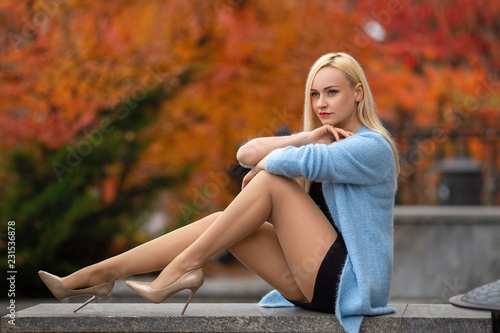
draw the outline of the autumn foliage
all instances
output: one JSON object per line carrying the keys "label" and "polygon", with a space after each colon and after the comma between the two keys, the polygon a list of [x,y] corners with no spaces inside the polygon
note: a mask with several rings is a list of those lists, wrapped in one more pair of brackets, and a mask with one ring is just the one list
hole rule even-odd
{"label": "autumn foliage", "polygon": [[[84,166],[69,167],[65,160],[69,150],[104,147],[118,138],[141,144],[141,152],[132,168],[123,173],[124,160],[100,160],[102,173],[94,184],[102,195],[99,200],[111,204],[121,194],[159,177],[184,177],[181,182],[169,182],[160,198],[141,194],[144,202],[151,202],[174,222],[187,223],[193,218],[224,207],[238,190],[230,175],[238,146],[255,136],[269,136],[285,124],[292,132],[300,130],[305,81],[309,67],[323,53],[334,51],[348,52],[358,59],[366,71],[380,114],[400,146],[402,171],[397,199],[400,204],[438,204],[436,189],[440,180],[437,162],[442,158],[467,156],[483,162],[483,204],[500,204],[499,171],[500,85],[499,2],[482,0],[405,1],[401,0],[311,1],[185,0],[108,1],[94,2],[79,0],[13,0],[0,2],[0,163],[7,165],[19,151],[28,152],[35,164],[51,173],[47,181],[64,182],[69,175],[79,173]],[[138,130],[115,130],[141,112],[152,112],[144,103],[152,95],[155,99],[154,119]],[[7,167],[0,171],[0,189],[7,194],[19,181]],[[90,139],[100,131],[102,139],[95,145]],[[54,153],[65,151],[55,165]]]}

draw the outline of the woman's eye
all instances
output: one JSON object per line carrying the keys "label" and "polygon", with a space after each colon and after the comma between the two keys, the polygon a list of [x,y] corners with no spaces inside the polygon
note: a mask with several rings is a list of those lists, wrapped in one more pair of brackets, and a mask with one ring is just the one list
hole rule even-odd
{"label": "woman's eye", "polygon": [[319,96],[319,93],[317,92],[312,92],[311,95],[311,97],[315,97]]}
{"label": "woman's eye", "polygon": [[336,90],[330,89],[332,90],[328,90],[328,94],[331,95],[338,93],[338,91]]}

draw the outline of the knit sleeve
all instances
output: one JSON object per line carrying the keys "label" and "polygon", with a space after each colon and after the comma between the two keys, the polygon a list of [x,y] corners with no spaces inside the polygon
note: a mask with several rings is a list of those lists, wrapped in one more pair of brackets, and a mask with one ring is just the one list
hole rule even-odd
{"label": "knit sleeve", "polygon": [[323,181],[331,181],[335,183],[344,183],[366,185],[378,183],[388,180],[395,172],[395,163],[391,147],[382,135],[374,131],[370,131],[355,135],[331,144],[313,144],[297,147],[291,146],[275,150],[268,155],[266,166],[268,172],[293,178],[303,176],[308,180]]}

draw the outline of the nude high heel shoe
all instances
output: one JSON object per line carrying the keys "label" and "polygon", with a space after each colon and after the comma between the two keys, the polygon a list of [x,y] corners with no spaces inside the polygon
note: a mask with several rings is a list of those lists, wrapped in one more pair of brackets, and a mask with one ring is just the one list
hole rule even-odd
{"label": "nude high heel shoe", "polygon": [[103,283],[92,287],[80,289],[69,289],[65,287],[61,278],[52,274],[48,273],[44,271],[39,271],[38,273],[40,277],[45,284],[55,297],[60,300],[69,297],[83,295],[92,295],[92,297],[82,305],[72,312],[75,313],[82,308],[91,302],[99,298],[103,298],[109,295],[114,285],[114,281],[110,282]]}
{"label": "nude high heel shoe", "polygon": [[143,297],[149,301],[155,303],[161,303],[179,291],[186,289],[190,289],[191,293],[181,313],[183,316],[191,299],[199,288],[203,285],[204,279],[204,274],[201,267],[189,271],[169,286],[162,289],[155,289],[151,287],[149,283],[133,281],[125,281],[126,285]]}

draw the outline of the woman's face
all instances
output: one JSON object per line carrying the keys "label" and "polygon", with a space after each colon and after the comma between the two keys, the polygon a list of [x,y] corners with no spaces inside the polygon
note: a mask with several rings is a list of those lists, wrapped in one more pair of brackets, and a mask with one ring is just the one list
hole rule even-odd
{"label": "woman's face", "polygon": [[313,80],[311,88],[311,101],[313,110],[323,125],[328,124],[353,132],[357,131],[362,125],[357,115],[357,103],[362,99],[363,95],[362,85],[359,82],[355,87],[351,87],[350,83],[341,70],[331,67],[323,67],[317,73]]}

